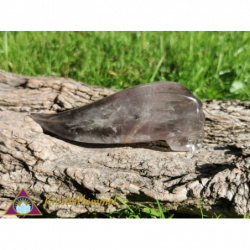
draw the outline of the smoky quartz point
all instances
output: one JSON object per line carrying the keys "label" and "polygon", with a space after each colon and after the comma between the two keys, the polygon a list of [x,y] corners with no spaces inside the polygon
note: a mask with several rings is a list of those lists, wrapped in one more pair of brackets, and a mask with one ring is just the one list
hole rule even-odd
{"label": "smoky quartz point", "polygon": [[79,142],[99,144],[121,144],[145,142],[165,140],[173,151],[192,151],[201,148],[204,135],[204,125],[205,117],[202,108],[202,103],[185,87],[180,84],[173,82],[156,82],[137,86],[119,92],[100,100],[82,107],[55,114],[39,114],[35,113],[31,114],[32,118],[46,130],[63,138]]}

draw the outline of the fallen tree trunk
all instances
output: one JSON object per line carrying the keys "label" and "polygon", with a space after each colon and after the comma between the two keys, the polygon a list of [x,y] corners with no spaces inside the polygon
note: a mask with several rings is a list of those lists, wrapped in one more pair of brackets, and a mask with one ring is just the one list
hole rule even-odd
{"label": "fallen tree trunk", "polygon": [[[88,212],[104,212],[113,211],[123,207],[119,202],[108,205],[60,205],[55,201],[61,198],[75,200],[85,195],[85,199],[96,200],[114,200],[117,195],[125,201],[139,202],[153,208],[157,208],[156,197],[160,202],[162,207],[175,212],[195,214],[200,214],[198,199],[200,199],[204,214],[212,216],[216,213],[224,217],[241,217],[250,212],[249,188],[250,172],[250,141],[250,102],[203,100],[204,110],[206,118],[204,147],[194,152],[172,152],[164,142],[141,143],[133,145],[113,146],[100,146],[69,142],[44,133],[41,127],[29,117],[29,112],[59,112],[69,109],[79,107],[107,96],[116,92],[117,90],[91,86],[68,79],[55,77],[27,77],[0,71],[0,217],[4,213],[21,189],[24,187],[43,214],[55,214],[59,217],[76,217]],[[47,197],[52,198],[48,204],[44,206]]]}

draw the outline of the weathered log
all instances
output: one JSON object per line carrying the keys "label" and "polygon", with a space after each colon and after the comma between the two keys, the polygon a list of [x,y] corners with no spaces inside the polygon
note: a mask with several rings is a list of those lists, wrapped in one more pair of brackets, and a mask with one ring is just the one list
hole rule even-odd
{"label": "weathered log", "polygon": [[47,196],[53,196],[57,199],[70,197],[71,200],[84,195],[86,199],[101,200],[113,199],[117,195],[125,201],[138,202],[154,208],[158,208],[154,198],[158,198],[163,208],[173,211],[195,214],[200,214],[198,199],[199,197],[205,214],[211,216],[221,214],[222,217],[241,217],[250,212],[249,186],[250,174],[250,102],[203,100],[204,110],[206,118],[204,147],[194,152],[172,152],[164,142],[156,142],[117,146],[113,145],[105,146],[84,144],[69,142],[43,132],[42,128],[30,118],[29,112],[57,112],[82,106],[116,92],[117,90],[91,86],[68,79],[56,77],[28,77],[0,71],[0,217],[23,187],[44,214],[53,213],[60,217],[75,217],[88,212],[104,212],[113,211],[124,206],[118,202],[114,205],[97,205],[93,206],[75,205],[51,205],[43,206]]}

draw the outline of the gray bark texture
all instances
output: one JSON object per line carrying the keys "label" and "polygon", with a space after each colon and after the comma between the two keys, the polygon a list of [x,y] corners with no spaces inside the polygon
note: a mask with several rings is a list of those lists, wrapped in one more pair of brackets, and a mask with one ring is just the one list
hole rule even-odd
{"label": "gray bark texture", "polygon": [[31,119],[30,112],[41,112],[54,113],[82,106],[112,94],[118,90],[91,86],[68,79],[56,77],[32,77],[17,75],[0,70],[0,217],[8,217],[3,215],[21,189],[25,189],[44,215],[53,213],[59,217],[77,217],[87,212],[109,212],[125,207],[118,202],[114,205],[97,205],[93,206],[75,205],[59,205],[43,206],[47,195],[57,198],[74,198],[81,195],[91,199],[114,199],[116,195],[128,202],[136,202],[157,209],[156,197],[159,201],[162,207],[170,211],[200,215],[199,198],[203,209],[203,213],[209,216],[220,215],[224,217],[242,217],[250,212],[250,199],[249,195],[250,179],[250,102],[203,100],[204,111],[206,118],[204,147],[194,152],[172,152],[164,142],[141,143],[132,145],[106,146],[88,145],[66,141],[49,134],[45,134],[40,126]]}

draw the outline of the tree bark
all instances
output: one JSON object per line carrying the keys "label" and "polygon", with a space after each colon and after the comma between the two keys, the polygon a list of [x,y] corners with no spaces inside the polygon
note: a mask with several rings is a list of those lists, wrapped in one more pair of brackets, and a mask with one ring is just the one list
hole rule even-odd
{"label": "tree bark", "polygon": [[206,117],[204,147],[194,152],[172,152],[164,141],[117,146],[113,145],[105,146],[69,142],[43,132],[42,128],[30,118],[29,112],[59,112],[73,108],[79,107],[107,96],[118,90],[91,86],[69,79],[54,77],[28,77],[0,71],[0,216],[2,216],[22,187],[26,190],[43,214],[55,214],[59,217],[76,217],[88,212],[110,212],[125,207],[118,202],[114,205],[104,205],[87,206],[81,205],[58,205],[55,201],[54,205],[44,207],[44,203],[48,195],[54,199],[67,198],[73,199],[85,195],[85,199],[104,200],[114,199],[116,194],[125,201],[137,202],[157,209],[156,197],[159,201],[162,207],[170,211],[200,215],[199,198],[205,215],[212,216],[219,214],[223,217],[241,217],[250,212],[249,186],[250,176],[250,102],[203,100],[204,113]]}

